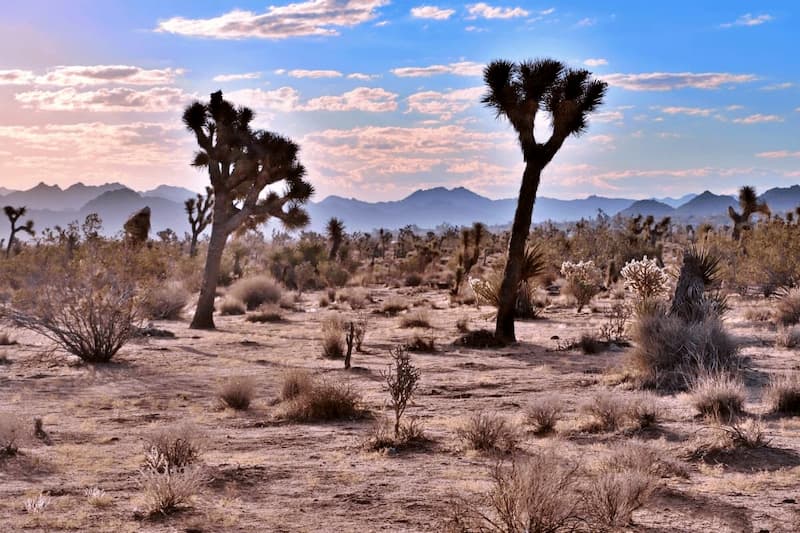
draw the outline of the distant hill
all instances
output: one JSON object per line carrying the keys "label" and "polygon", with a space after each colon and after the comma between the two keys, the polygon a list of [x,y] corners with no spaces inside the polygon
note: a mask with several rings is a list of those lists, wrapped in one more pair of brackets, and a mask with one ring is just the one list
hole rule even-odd
{"label": "distant hill", "polygon": [[[432,229],[443,224],[459,226],[479,221],[492,226],[507,226],[513,220],[517,199],[490,199],[462,187],[450,189],[439,187],[425,190],[419,190],[400,200],[381,202],[366,202],[359,199],[330,196],[307,206],[311,219],[310,230],[321,231],[332,216],[343,220],[348,231],[369,231],[381,227],[394,229],[410,225],[424,229]],[[140,193],[116,183],[90,187],[79,183],[65,189],[41,183],[26,191],[11,191],[0,198],[0,205],[26,205],[38,231],[56,225],[64,226],[74,220],[81,222],[88,214],[96,212],[102,217],[105,234],[111,235],[118,233],[129,215],[145,206],[151,207],[153,234],[168,227],[180,235],[189,230],[182,202],[197,193],[187,188],[163,185]],[[652,215],[657,218],[670,215],[675,223],[695,223],[702,220],[727,222],[727,207],[739,203],[735,197],[705,191],[699,195],[691,194],[682,197],[641,200],[592,196],[582,199],[566,200],[544,197],[536,198],[533,222],[553,221],[562,222],[595,218],[600,210],[610,216]],[[784,213],[800,205],[800,184],[789,187],[768,189],[761,196],[776,214]],[[0,220],[0,235],[4,231]]]}
{"label": "distant hill", "polygon": [[674,215],[675,209],[671,206],[653,199],[641,200],[637,201],[630,206],[620,212],[623,216],[630,217],[640,215],[646,216],[651,215],[657,218]]}

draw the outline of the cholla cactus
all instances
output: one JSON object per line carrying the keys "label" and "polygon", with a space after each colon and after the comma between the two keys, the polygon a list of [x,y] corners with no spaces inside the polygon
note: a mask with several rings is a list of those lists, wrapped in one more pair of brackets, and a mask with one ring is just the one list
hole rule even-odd
{"label": "cholla cactus", "polygon": [[664,269],[659,267],[655,258],[649,258],[645,255],[642,260],[632,260],[625,264],[621,271],[621,275],[625,281],[625,286],[633,291],[638,301],[643,301],[655,299],[663,295],[667,292],[668,277]]}
{"label": "cholla cactus", "polygon": [[592,260],[575,263],[568,261],[563,262],[561,268],[561,273],[567,281],[566,292],[576,298],[578,305],[578,313],[583,309],[600,290],[602,283],[602,274],[599,268],[597,268]]}

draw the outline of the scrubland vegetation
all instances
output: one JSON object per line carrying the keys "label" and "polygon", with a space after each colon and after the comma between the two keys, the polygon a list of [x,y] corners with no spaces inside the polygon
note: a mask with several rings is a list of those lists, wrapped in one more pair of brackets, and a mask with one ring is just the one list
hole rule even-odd
{"label": "scrubland vegetation", "polygon": [[[13,237],[0,269],[2,340],[0,344],[0,521],[11,530],[194,531],[251,531],[366,530],[485,532],[795,530],[800,520],[796,499],[800,389],[794,328],[800,320],[800,225],[757,204],[748,187],[742,190],[740,211],[731,211],[732,226],[694,228],[648,218],[599,217],[566,225],[540,224],[523,233],[482,226],[349,233],[341,219],[330,220],[325,235],[306,231],[261,233],[261,222],[274,217],[297,229],[308,219],[301,206],[311,193],[292,141],[248,128],[253,117],[214,94],[209,104],[188,107],[183,120],[203,148],[194,164],[209,169],[213,188],[185,206],[194,228],[211,227],[208,240],[195,230],[184,239],[150,239],[148,210],[134,214],[118,240],[99,237],[97,216],[64,228],[47,229],[25,242]],[[582,85],[582,109],[590,113],[604,94],[587,76],[544,64],[535,68],[551,69],[551,105],[572,105],[570,83]],[[500,99],[504,77],[494,72],[491,104],[504,116],[513,103]],[[281,171],[289,175],[286,193],[260,194]],[[249,148],[232,152],[253,160],[221,160],[220,142]],[[225,165],[256,170],[249,176],[216,172]],[[582,116],[570,116],[565,137],[581,131]],[[236,133],[220,140],[217,126]]]}

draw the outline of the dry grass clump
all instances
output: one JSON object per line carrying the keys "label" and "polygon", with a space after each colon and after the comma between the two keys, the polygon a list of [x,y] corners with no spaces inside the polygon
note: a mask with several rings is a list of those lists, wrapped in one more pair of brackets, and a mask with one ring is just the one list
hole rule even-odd
{"label": "dry grass clump", "polygon": [[520,437],[518,428],[511,422],[504,417],[496,413],[478,412],[468,417],[456,432],[458,436],[466,445],[468,449],[487,452],[493,452],[510,453],[517,447]]}
{"label": "dry grass clump", "polygon": [[354,287],[346,289],[339,294],[339,300],[348,303],[353,310],[359,310],[364,309],[371,300],[368,290],[358,287]]}
{"label": "dry grass clump", "polygon": [[584,502],[587,517],[593,526],[595,531],[616,531],[630,524],[633,512],[646,504],[657,486],[657,480],[654,476],[633,470],[627,470],[622,472],[606,471],[600,472],[591,482],[584,494]]}
{"label": "dry grass clump", "polygon": [[549,396],[536,399],[526,407],[525,412],[527,421],[533,426],[534,435],[546,435],[555,431],[556,424],[561,417],[563,410],[563,399],[556,397]]}
{"label": "dry grass clump", "polygon": [[333,359],[344,358],[345,348],[344,344],[345,342],[344,336],[345,334],[344,325],[338,317],[334,316],[330,316],[323,320],[322,325],[322,353],[323,357]]}
{"label": "dry grass clump", "polygon": [[0,346],[9,346],[17,344],[17,342],[11,338],[9,334],[7,332],[3,332],[1,333],[0,334]]}
{"label": "dry grass clump", "polygon": [[435,339],[432,337],[424,337],[418,334],[415,334],[412,339],[405,344],[406,349],[410,352],[429,353],[436,353]]}
{"label": "dry grass clump", "polygon": [[307,371],[303,369],[289,369],[284,373],[281,387],[280,396],[280,401],[289,401],[303,394],[309,393],[314,385],[314,381],[312,375]]}
{"label": "dry grass clump", "polygon": [[220,401],[224,406],[237,410],[245,410],[249,409],[255,390],[255,380],[249,376],[235,376],[227,379],[220,387],[218,391],[218,397]]}
{"label": "dry grass clump", "polygon": [[381,305],[381,306],[377,312],[380,314],[384,314],[390,316],[394,316],[408,309],[408,303],[399,296],[393,296],[386,299]]}
{"label": "dry grass clump", "polygon": [[629,404],[625,398],[619,395],[606,392],[602,392],[596,394],[589,400],[582,404],[580,408],[581,412],[588,416],[589,420],[583,429],[590,432],[607,431],[614,431],[621,427],[624,421],[629,408]]}
{"label": "dry grass clump", "polygon": [[629,440],[614,445],[613,453],[603,461],[601,469],[607,471],[621,472],[626,471],[634,471],[661,478],[669,477],[688,478],[689,474],[684,465],[668,457],[664,451],[639,441]]}
{"label": "dry grass clump", "polygon": [[760,421],[751,419],[711,428],[712,433],[701,438],[688,450],[686,455],[688,460],[700,460],[715,463],[721,458],[727,457],[741,449],[754,449],[768,447],[770,442]]}
{"label": "dry grass clump", "polygon": [[470,348],[481,349],[498,348],[505,347],[507,344],[503,341],[495,336],[493,331],[482,329],[467,332],[456,340],[455,344]]}
{"label": "dry grass clump", "polygon": [[372,451],[398,451],[423,446],[431,441],[425,434],[422,427],[414,417],[407,422],[401,424],[397,433],[394,430],[393,424],[389,419],[384,417],[378,420],[373,426],[368,436],[362,445],[366,449]]}
{"label": "dry grass clump", "polygon": [[43,492],[42,492],[35,497],[25,499],[24,505],[25,509],[28,514],[42,514],[52,501],[50,497]]}
{"label": "dry grass clump", "polygon": [[656,426],[660,421],[662,414],[662,410],[661,405],[657,397],[649,393],[644,392],[636,395],[627,401],[626,418],[634,430],[644,430]]}
{"label": "dry grass clump", "polygon": [[246,311],[246,307],[243,301],[229,295],[224,297],[222,301],[218,305],[218,309],[221,314],[227,316],[245,315]]}
{"label": "dry grass clump", "polygon": [[722,426],[721,430],[726,433],[728,438],[735,447],[751,449],[761,448],[769,446],[770,441],[767,437],[763,426],[759,420],[749,419],[738,423],[734,423]]}
{"label": "dry grass clump", "polygon": [[298,393],[286,402],[282,414],[283,418],[296,421],[323,421],[361,418],[365,413],[361,407],[361,396],[348,382],[312,379],[310,387],[301,387]]}
{"label": "dry grass clump", "polygon": [[598,339],[596,335],[587,333],[583,333],[578,341],[578,345],[584,354],[589,355],[600,353],[607,345]]}
{"label": "dry grass clump", "polygon": [[188,467],[174,471],[157,471],[144,469],[140,473],[139,483],[143,494],[143,511],[148,515],[168,515],[191,503],[194,497],[201,489],[207,478],[199,467]]}
{"label": "dry grass clump", "polygon": [[579,531],[585,522],[582,512],[582,499],[579,492],[581,474],[579,466],[561,461],[553,450],[535,454],[523,460],[514,460],[509,466],[497,465],[491,471],[492,489],[478,502],[463,501],[454,509],[454,513],[442,529],[451,533],[482,532],[507,533],[560,532]]}
{"label": "dry grass clump", "polygon": [[200,451],[200,437],[196,428],[192,424],[185,423],[173,426],[160,428],[146,435],[144,439],[145,457],[144,467],[148,470],[158,472],[181,470],[188,466],[192,465],[199,459]]}
{"label": "dry grass clump", "polygon": [[190,298],[190,293],[180,281],[169,281],[149,291],[142,305],[143,313],[146,318],[157,320],[180,320],[184,309],[188,303]]}
{"label": "dry grass clump", "polygon": [[773,314],[770,309],[765,307],[760,306],[758,307],[749,307],[745,310],[744,315],[745,320],[757,323],[768,322],[773,319]]}
{"label": "dry grass clump", "polygon": [[642,313],[632,326],[632,338],[636,346],[630,353],[630,363],[639,375],[643,385],[676,389],[686,388],[686,375],[695,376],[704,368],[714,368],[722,370],[736,369],[740,363],[738,345],[725,330],[721,321],[717,316],[710,314],[704,320],[696,322],[687,322],[676,316],[667,315],[657,309],[652,312]]}
{"label": "dry grass clump", "polygon": [[776,305],[774,311],[774,318],[779,325],[790,326],[800,322],[800,287],[795,287],[791,288],[785,288],[778,291]]}
{"label": "dry grass clump", "polygon": [[791,349],[800,347],[800,327],[796,326],[779,326],[775,342],[777,347],[787,348]]}
{"label": "dry grass clump", "polygon": [[743,412],[743,407],[746,396],[746,390],[744,384],[738,379],[726,373],[708,372],[692,381],[690,392],[692,404],[702,416],[718,420],[729,420]]}
{"label": "dry grass clump", "polygon": [[113,500],[107,492],[97,487],[92,487],[85,489],[84,493],[87,499],[87,502],[92,506],[98,508],[104,508],[109,506],[112,504]]}
{"label": "dry grass clump", "polygon": [[228,295],[243,302],[248,310],[253,310],[266,303],[276,304],[280,301],[282,293],[281,287],[272,277],[264,275],[260,275],[238,280],[228,289]]}
{"label": "dry grass clump", "polygon": [[401,318],[400,327],[405,328],[429,328],[431,327],[429,315],[426,310],[417,310],[406,315]]}
{"label": "dry grass clump", "polygon": [[0,457],[16,455],[22,442],[26,436],[26,432],[21,419],[17,415],[10,413],[0,413]]}
{"label": "dry grass clump", "polygon": [[771,379],[766,391],[765,398],[771,413],[785,415],[800,415],[800,375],[796,374],[784,374],[775,378]]}
{"label": "dry grass clump", "polygon": [[265,305],[267,306],[262,306],[255,312],[248,314],[246,321],[254,323],[271,323],[282,322],[284,319],[278,306],[272,305]]}

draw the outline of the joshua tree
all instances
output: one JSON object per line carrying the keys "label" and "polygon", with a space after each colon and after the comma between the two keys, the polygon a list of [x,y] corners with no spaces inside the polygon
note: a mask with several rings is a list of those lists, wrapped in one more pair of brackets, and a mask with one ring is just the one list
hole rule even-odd
{"label": "joshua tree", "polygon": [[739,192],[739,202],[741,213],[737,213],[732,206],[729,206],[728,211],[729,216],[734,224],[732,234],[733,239],[737,241],[741,239],[742,230],[749,228],[751,216],[756,213],[760,213],[769,216],[770,212],[769,208],[765,202],[759,203],[757,197],[755,188],[751,186],[743,186]]}
{"label": "joshua tree", "polygon": [[[516,63],[500,60],[491,63],[484,69],[484,79],[488,90],[481,101],[495,111],[498,118],[506,117],[516,132],[525,164],[508,252],[508,258],[501,287],[500,303],[497,314],[495,336],[506,341],[515,341],[514,310],[526,240],[529,234],[533,211],[542,171],[553,158],[568,137],[582,133],[587,127],[588,115],[602,103],[607,87],[606,83],[592,78],[588,71],[567,69],[561,62],[549,59]],[[552,118],[552,132],[546,142],[537,142],[534,131],[535,120],[540,109],[548,112]]]}
{"label": "joshua tree", "polygon": [[458,265],[456,269],[456,273],[454,285],[451,293],[457,296],[464,278],[468,277],[472,268],[478,261],[481,249],[480,246],[482,241],[486,234],[486,226],[479,222],[475,222],[471,228],[464,228],[462,231],[462,250],[458,256]]}
{"label": "joshua tree", "polygon": [[[273,217],[279,219],[288,228],[303,227],[310,220],[302,205],[313,195],[313,187],[304,180],[306,170],[297,158],[299,147],[289,139],[272,132],[252,129],[253,111],[245,107],[238,108],[224,99],[221,90],[211,94],[208,104],[195,102],[186,108],[183,115],[183,123],[195,136],[200,149],[193,160],[193,166],[207,169],[214,195],[213,218],[202,286],[195,314],[190,327],[197,329],[213,329],[214,300],[223,251],[228,237],[243,226],[254,227]],[[264,197],[260,197],[264,189],[282,183],[286,184],[283,193],[271,191]]]}
{"label": "joshua tree", "polygon": [[21,217],[25,216],[27,210],[24,206],[16,208],[9,206],[5,206],[4,211],[10,222],[11,229],[5,253],[8,258],[15,241],[16,234],[22,230],[32,236],[34,236],[33,221],[29,219],[22,225],[17,226],[17,223]]}
{"label": "joshua tree", "polygon": [[329,260],[333,261],[337,256],[338,252],[343,240],[344,234],[344,224],[340,219],[333,217],[328,222],[326,228],[327,234],[331,244],[329,255]]}
{"label": "joshua tree", "polygon": [[150,217],[152,212],[149,207],[145,207],[130,216],[123,226],[126,242],[134,247],[142,245],[147,241],[151,225]]}
{"label": "joshua tree", "polygon": [[189,253],[190,257],[195,257],[197,252],[197,244],[199,236],[208,226],[212,220],[212,210],[214,202],[212,187],[206,186],[206,195],[198,193],[196,198],[190,198],[185,201],[185,208],[190,226],[191,232],[191,236]]}

